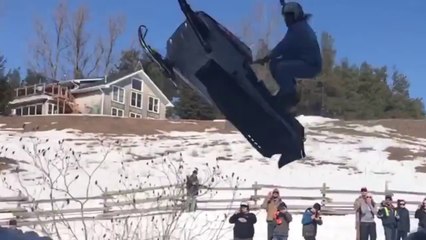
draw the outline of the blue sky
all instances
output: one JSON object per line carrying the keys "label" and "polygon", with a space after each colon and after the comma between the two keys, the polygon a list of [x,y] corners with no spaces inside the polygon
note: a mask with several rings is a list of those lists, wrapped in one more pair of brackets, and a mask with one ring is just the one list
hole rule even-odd
{"label": "blue sky", "polygon": [[[390,69],[394,66],[407,75],[411,81],[411,96],[426,98],[426,28],[424,24],[426,20],[426,0],[399,1],[393,0],[358,1],[350,0],[300,0],[306,11],[315,14],[311,22],[316,32],[329,31],[335,39],[338,60],[346,57],[353,63],[359,63],[365,61],[377,66],[387,65]],[[177,0],[131,0],[123,1],[101,0],[72,0],[72,6],[76,6],[82,3],[89,6],[91,13],[91,19],[90,32],[94,34],[105,30],[108,16],[119,13],[126,14],[127,22],[126,30],[119,42],[120,47],[128,47],[131,43],[135,43],[137,27],[142,23],[150,27],[148,39],[155,48],[164,49],[166,40],[184,18],[178,7]],[[28,43],[34,37],[32,21],[36,15],[49,19],[58,0],[0,0],[0,52],[8,58],[8,67],[20,67],[25,69],[29,58]],[[235,29],[243,18],[247,16],[259,0],[190,0],[191,6],[195,9],[202,9],[207,12],[230,29]],[[280,35],[285,33],[285,27],[283,22]],[[263,0],[272,3],[279,0]]]}

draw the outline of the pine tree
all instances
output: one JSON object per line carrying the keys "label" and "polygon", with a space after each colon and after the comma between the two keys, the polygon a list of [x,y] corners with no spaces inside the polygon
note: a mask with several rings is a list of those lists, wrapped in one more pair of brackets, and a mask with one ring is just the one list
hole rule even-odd
{"label": "pine tree", "polygon": [[5,75],[6,70],[5,63],[6,65],[6,60],[4,56],[0,55],[0,114],[7,115],[8,113],[7,106],[9,102],[13,99],[13,90],[7,80],[8,80],[6,73]]}
{"label": "pine tree", "polygon": [[395,69],[392,75],[392,91],[394,94],[398,94],[403,96],[407,98],[409,98],[409,89],[410,85],[408,79],[405,75],[400,73],[396,70]]}
{"label": "pine tree", "polygon": [[218,115],[218,110],[206,103],[202,97],[192,89],[187,86],[183,86],[180,90],[180,101],[176,104],[175,109],[176,113],[180,118],[185,119],[210,120],[215,119]]}

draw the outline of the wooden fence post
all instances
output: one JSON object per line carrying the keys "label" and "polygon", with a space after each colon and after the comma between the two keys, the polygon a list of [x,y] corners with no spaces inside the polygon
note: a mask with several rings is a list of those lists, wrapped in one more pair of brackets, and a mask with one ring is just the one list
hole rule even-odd
{"label": "wooden fence post", "polygon": [[327,186],[325,182],[324,182],[322,186],[321,192],[322,196],[322,203],[321,203],[324,208],[326,202],[326,198]]}
{"label": "wooden fence post", "polygon": [[105,189],[103,196],[103,213],[106,213],[108,211],[107,202],[107,193],[108,189],[106,186]]}
{"label": "wooden fence post", "polygon": [[257,204],[258,198],[257,200],[258,188],[257,190],[258,183],[256,180],[253,186],[254,190],[254,196],[255,206],[257,206]]}

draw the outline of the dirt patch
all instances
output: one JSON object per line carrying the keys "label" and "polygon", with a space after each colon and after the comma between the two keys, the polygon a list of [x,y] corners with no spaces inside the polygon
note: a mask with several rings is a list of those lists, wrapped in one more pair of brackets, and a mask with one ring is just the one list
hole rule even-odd
{"label": "dirt patch", "polygon": [[12,169],[13,165],[17,165],[17,161],[16,160],[4,157],[0,157],[0,172],[4,170]]}
{"label": "dirt patch", "polygon": [[361,152],[375,151],[374,150],[376,149],[369,147],[361,147],[357,149]]}
{"label": "dirt patch", "polygon": [[[180,131],[184,132],[189,131],[200,132],[204,132],[208,129],[218,129],[214,132],[225,133],[230,133],[236,129],[227,121],[191,121],[191,125],[186,121],[179,121],[159,120],[145,119],[119,118],[103,116],[89,116],[67,115],[59,116],[47,116],[9,117],[0,117],[0,124],[5,124],[0,129],[11,128],[16,128],[22,131],[45,131],[55,129],[59,130],[70,129],[75,129],[87,133],[114,134],[122,135],[126,134],[143,135],[147,135],[158,134],[162,131],[166,132],[175,131]],[[52,122],[57,122],[53,126]]]}
{"label": "dirt patch", "polygon": [[416,172],[422,173],[426,173],[426,164],[423,164],[425,165],[415,167]]}
{"label": "dirt patch", "polygon": [[361,131],[357,131],[357,130],[344,127],[334,127],[328,126],[326,127],[313,127],[310,129],[320,131],[326,131],[337,134],[352,136],[365,137],[377,137],[384,138],[383,134],[381,133],[372,133]]}
{"label": "dirt patch", "polygon": [[388,148],[384,150],[390,153],[390,154],[388,158],[390,160],[402,161],[407,160],[413,160],[417,158],[425,157],[426,159],[426,151],[416,152],[413,151],[407,148],[393,147],[388,147]]}
{"label": "dirt patch", "polygon": [[317,166],[322,165],[331,165],[340,166],[344,166],[347,164],[339,162],[322,161],[318,161],[317,165],[316,163]]}
{"label": "dirt patch", "polygon": [[385,119],[381,120],[377,120],[355,121],[347,121],[343,123],[348,124],[357,124],[371,127],[377,125],[381,125],[386,128],[394,129],[398,133],[404,135],[410,136],[416,138],[426,138],[426,119],[415,120],[413,119]]}
{"label": "dirt patch", "polygon": [[348,166],[347,165],[343,166],[339,166],[338,168],[339,170],[343,170],[347,171],[350,170],[354,171],[354,174],[358,174],[363,173],[357,168],[352,166]]}

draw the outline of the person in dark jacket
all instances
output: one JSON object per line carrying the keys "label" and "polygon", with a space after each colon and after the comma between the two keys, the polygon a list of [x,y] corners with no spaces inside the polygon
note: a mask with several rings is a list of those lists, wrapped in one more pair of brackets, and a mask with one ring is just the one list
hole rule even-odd
{"label": "person in dark jacket", "polygon": [[425,230],[426,232],[426,198],[425,198],[422,203],[416,211],[415,214],[415,218],[418,219],[418,230]]}
{"label": "person in dark jacket", "polygon": [[282,201],[279,205],[274,217],[275,227],[273,231],[273,236],[272,240],[287,240],[289,235],[289,227],[290,223],[292,220],[292,216],[287,210],[287,205],[283,202]]}
{"label": "person in dark jacket", "polygon": [[317,230],[317,226],[322,224],[323,223],[322,218],[320,215],[321,205],[317,203],[315,203],[312,208],[307,208],[302,217],[302,234],[305,239],[306,240],[316,240]]}
{"label": "person in dark jacket", "polygon": [[311,79],[318,75],[321,71],[322,67],[322,59],[319,44],[315,32],[308,23],[312,14],[306,14],[300,4],[296,2],[291,2],[285,3],[285,1],[281,0],[282,8],[282,14],[288,29],[284,37],[272,50],[268,55],[261,59],[253,62],[263,64],[269,61],[269,66],[271,74],[281,88],[275,97],[278,103],[284,105],[284,109],[289,109],[294,106],[300,101],[297,95],[296,84],[296,78]]}
{"label": "person in dark jacket", "polygon": [[397,221],[399,217],[396,210],[392,204],[392,196],[387,195],[384,201],[382,201],[380,209],[378,211],[377,215],[382,221],[383,229],[384,227],[385,240],[393,240],[396,238],[397,226]]}
{"label": "person in dark jacket", "polygon": [[196,199],[198,195],[200,185],[198,177],[198,169],[196,168],[189,177],[188,175],[187,178],[186,184],[187,194],[187,209],[191,212],[195,211],[197,206],[197,199]]}
{"label": "person in dark jacket", "polygon": [[239,210],[230,217],[229,221],[231,224],[235,224],[233,229],[234,233],[234,240],[252,240],[254,236],[254,225],[257,221],[257,219],[256,215],[250,212],[249,205],[248,203],[241,203]]}
{"label": "person in dark jacket", "polygon": [[396,211],[399,218],[397,222],[397,236],[396,240],[406,240],[407,236],[410,231],[410,217],[408,209],[405,206],[406,202],[403,200],[399,199],[397,202],[397,207]]}
{"label": "person in dark jacket", "polygon": [[426,230],[422,229],[410,234],[407,238],[407,240],[425,240],[426,238]]}

